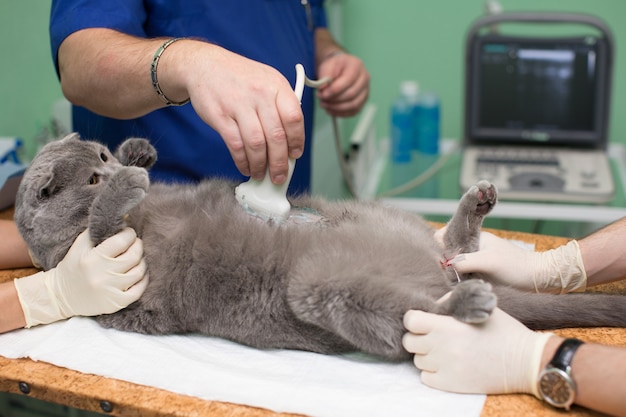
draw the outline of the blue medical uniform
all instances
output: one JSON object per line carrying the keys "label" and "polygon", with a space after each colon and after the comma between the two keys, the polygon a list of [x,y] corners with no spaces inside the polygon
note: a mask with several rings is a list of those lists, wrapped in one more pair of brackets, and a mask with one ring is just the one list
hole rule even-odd
{"label": "blue medical uniform", "polygon": [[[85,28],[108,28],[139,37],[198,37],[252,59],[275,67],[295,86],[295,64],[302,63],[309,77],[314,78],[314,28],[327,26],[322,0],[68,0],[52,0],[50,27],[51,48],[56,67],[59,46],[69,34]],[[208,177],[225,177],[240,181],[247,179],[239,173],[225,144],[217,132],[202,121],[190,105],[160,109],[142,117],[130,120],[118,120],[98,115],[82,107],[73,106],[73,128],[85,138],[97,139],[113,149],[128,137],[143,137],[149,139],[158,151],[158,161],[151,170],[151,179],[171,182],[196,181]],[[289,193],[309,192],[311,164],[311,144],[313,117],[313,91],[305,87],[302,103],[305,120],[306,139],[304,156],[297,161]],[[146,66],[146,77],[150,77],[150,67]]]}

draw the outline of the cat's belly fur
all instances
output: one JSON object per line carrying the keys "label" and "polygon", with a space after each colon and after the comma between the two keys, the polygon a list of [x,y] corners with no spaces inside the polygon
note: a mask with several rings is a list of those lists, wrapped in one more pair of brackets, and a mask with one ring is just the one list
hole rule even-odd
{"label": "cat's belly fur", "polygon": [[[143,239],[150,280],[148,288],[135,307],[152,313],[148,328],[130,328],[147,333],[198,332],[227,338],[259,347],[286,347],[327,352],[351,350],[351,346],[341,338],[301,319],[294,314],[290,293],[293,281],[316,288],[326,288],[367,284],[368,280],[400,280],[404,291],[431,291],[430,297],[442,296],[449,290],[448,277],[439,263],[443,256],[432,235],[433,230],[416,216],[373,209],[364,210],[349,203],[327,203],[313,208],[324,215],[326,221],[323,227],[314,224],[280,226],[261,223],[238,207],[193,207],[177,201],[179,209],[170,217],[143,219],[141,207],[150,203],[149,197],[131,215],[129,221]],[[113,327],[126,327],[126,323],[113,323]],[[405,283],[414,279],[413,286]]]}

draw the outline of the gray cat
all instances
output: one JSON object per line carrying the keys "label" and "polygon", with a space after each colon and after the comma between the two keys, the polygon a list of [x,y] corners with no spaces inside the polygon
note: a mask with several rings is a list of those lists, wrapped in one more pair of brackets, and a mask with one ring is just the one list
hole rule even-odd
{"label": "gray cat", "polygon": [[[95,245],[128,225],[143,239],[150,282],[142,297],[123,311],[95,318],[101,325],[127,331],[156,334],[196,332],[225,338],[259,348],[286,348],[331,353],[359,350],[394,360],[410,358],[401,346],[403,313],[412,308],[452,316],[464,322],[479,323],[486,320],[498,302],[500,307],[534,329],[588,326],[626,326],[626,298],[619,296],[592,294],[551,295],[525,293],[505,287],[494,287],[476,277],[460,276],[444,262],[460,251],[476,251],[483,218],[496,203],[496,188],[484,181],[471,188],[461,199],[457,213],[449,222],[443,250],[434,237],[434,229],[417,216],[377,204],[351,201],[331,202],[306,197],[294,198],[291,205],[309,208],[320,215],[323,221],[299,224],[264,222],[246,212],[234,199],[234,183],[215,179],[187,185],[150,184],[146,170],[156,161],[156,150],[144,139],[130,139],[121,144],[114,157],[104,145],[70,136],[45,146],[33,161],[20,184],[15,213],[16,224],[35,257],[46,270],[57,265],[79,233],[88,227]],[[442,303],[436,301],[451,290],[451,296]]]}

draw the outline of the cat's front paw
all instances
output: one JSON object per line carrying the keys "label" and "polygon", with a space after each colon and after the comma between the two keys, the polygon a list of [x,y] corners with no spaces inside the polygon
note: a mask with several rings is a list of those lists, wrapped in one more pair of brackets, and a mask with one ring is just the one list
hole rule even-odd
{"label": "cat's front paw", "polygon": [[143,168],[133,166],[129,166],[119,170],[115,175],[113,182],[118,188],[117,193],[125,197],[118,199],[126,202],[124,205],[131,208],[138,204],[145,196],[149,187],[149,176],[147,171]]}
{"label": "cat's front paw", "polygon": [[149,186],[149,176],[147,171],[143,168],[131,166],[119,169],[110,179],[106,192],[101,194],[92,207],[92,213],[96,210],[108,212],[108,216],[115,217],[123,217],[133,208],[141,202],[146,196]]}
{"label": "cat's front paw", "polygon": [[490,284],[478,279],[470,279],[472,280],[463,281],[457,285],[448,300],[448,313],[460,321],[468,323],[481,323],[487,320],[498,303],[496,296],[493,292]]}
{"label": "cat's front paw", "polygon": [[150,334],[150,332],[146,327],[142,321],[143,316],[142,311],[138,312],[131,308],[127,308],[127,309],[119,311],[115,313],[96,316],[93,317],[99,325],[105,328],[110,328],[122,331],[126,331],[146,334]]}
{"label": "cat's front paw", "polygon": [[157,159],[157,153],[155,148],[150,144],[148,140],[139,138],[129,138],[120,145],[116,152],[116,157],[122,165],[129,166],[135,166],[147,169],[153,166]]}
{"label": "cat's front paw", "polygon": [[110,179],[105,188],[96,198],[92,204],[90,212],[88,225],[92,242],[96,245],[117,233],[123,228],[126,215],[144,199],[147,193],[149,185],[149,178],[146,170],[138,167],[121,167]]}

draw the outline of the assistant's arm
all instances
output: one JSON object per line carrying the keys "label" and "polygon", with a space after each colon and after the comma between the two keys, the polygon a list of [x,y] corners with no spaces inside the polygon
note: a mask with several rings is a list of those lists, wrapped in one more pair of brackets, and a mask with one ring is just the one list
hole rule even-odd
{"label": "assistant's arm", "polygon": [[[8,220],[0,220],[0,249],[0,269],[7,269],[27,267],[33,267],[32,262],[30,258],[26,244],[19,233],[15,222]],[[0,305],[2,309],[0,316],[0,333],[19,328],[24,327],[26,324],[24,316],[15,287],[12,282],[0,283]]]}
{"label": "assistant's arm", "polygon": [[[173,43],[161,54],[157,69],[158,81],[163,92],[171,102],[180,102],[190,98],[192,107],[203,121],[214,128],[223,138],[239,170],[244,174],[261,180],[265,175],[267,162],[273,182],[282,183],[286,179],[288,168],[288,157],[299,158],[304,150],[304,117],[299,103],[288,80],[274,68],[236,54],[216,45],[193,39],[184,39]],[[165,105],[153,89],[150,73],[150,66],[156,52],[166,39],[149,39],[134,37],[111,29],[91,28],[72,33],[61,44],[58,51],[58,63],[63,93],[71,102],[106,116],[124,119],[138,117]]]}
{"label": "assistant's arm", "polygon": [[12,330],[25,327],[26,323],[24,315],[18,296],[16,289],[13,282],[0,283],[0,306],[2,306],[2,311],[0,315],[0,333],[3,333]]}
{"label": "assistant's arm", "polygon": [[19,233],[15,222],[10,220],[0,220],[0,236],[3,236],[0,240],[0,269],[8,269],[28,267],[32,267],[33,265],[28,253],[27,245],[26,244]]}
{"label": "assistant's arm", "polygon": [[[626,416],[626,386],[623,381],[626,374],[626,348],[590,343],[585,343],[577,350],[572,363],[572,372],[577,388],[577,394],[574,400],[576,404],[614,416]],[[548,342],[542,356],[542,370],[555,354],[557,348],[564,339],[560,337],[554,336]]]}
{"label": "assistant's arm", "polygon": [[626,218],[623,218],[611,224],[578,241],[582,258],[587,275],[587,279],[588,285],[596,285],[615,281],[626,277],[626,251],[624,247],[624,242],[626,239]]}
{"label": "assistant's arm", "polygon": [[480,238],[480,248],[478,252],[463,254],[452,262],[459,273],[478,272],[485,273],[492,281],[526,290],[542,292],[559,292],[584,291],[586,287],[615,281],[626,277],[626,252],[623,248],[623,242],[626,237],[626,218],[619,220],[580,240],[573,240],[562,246],[543,252],[537,252],[525,249],[505,239],[500,238],[488,232],[482,232]]}
{"label": "assistant's arm", "polygon": [[143,246],[133,229],[127,228],[94,247],[91,242],[87,230],[80,234],[72,245],[65,257],[55,268],[9,282],[0,284],[0,333],[20,328],[50,323],[77,315],[89,316],[112,313],[125,307],[138,299],[147,287],[148,279],[146,265],[143,259]]}

